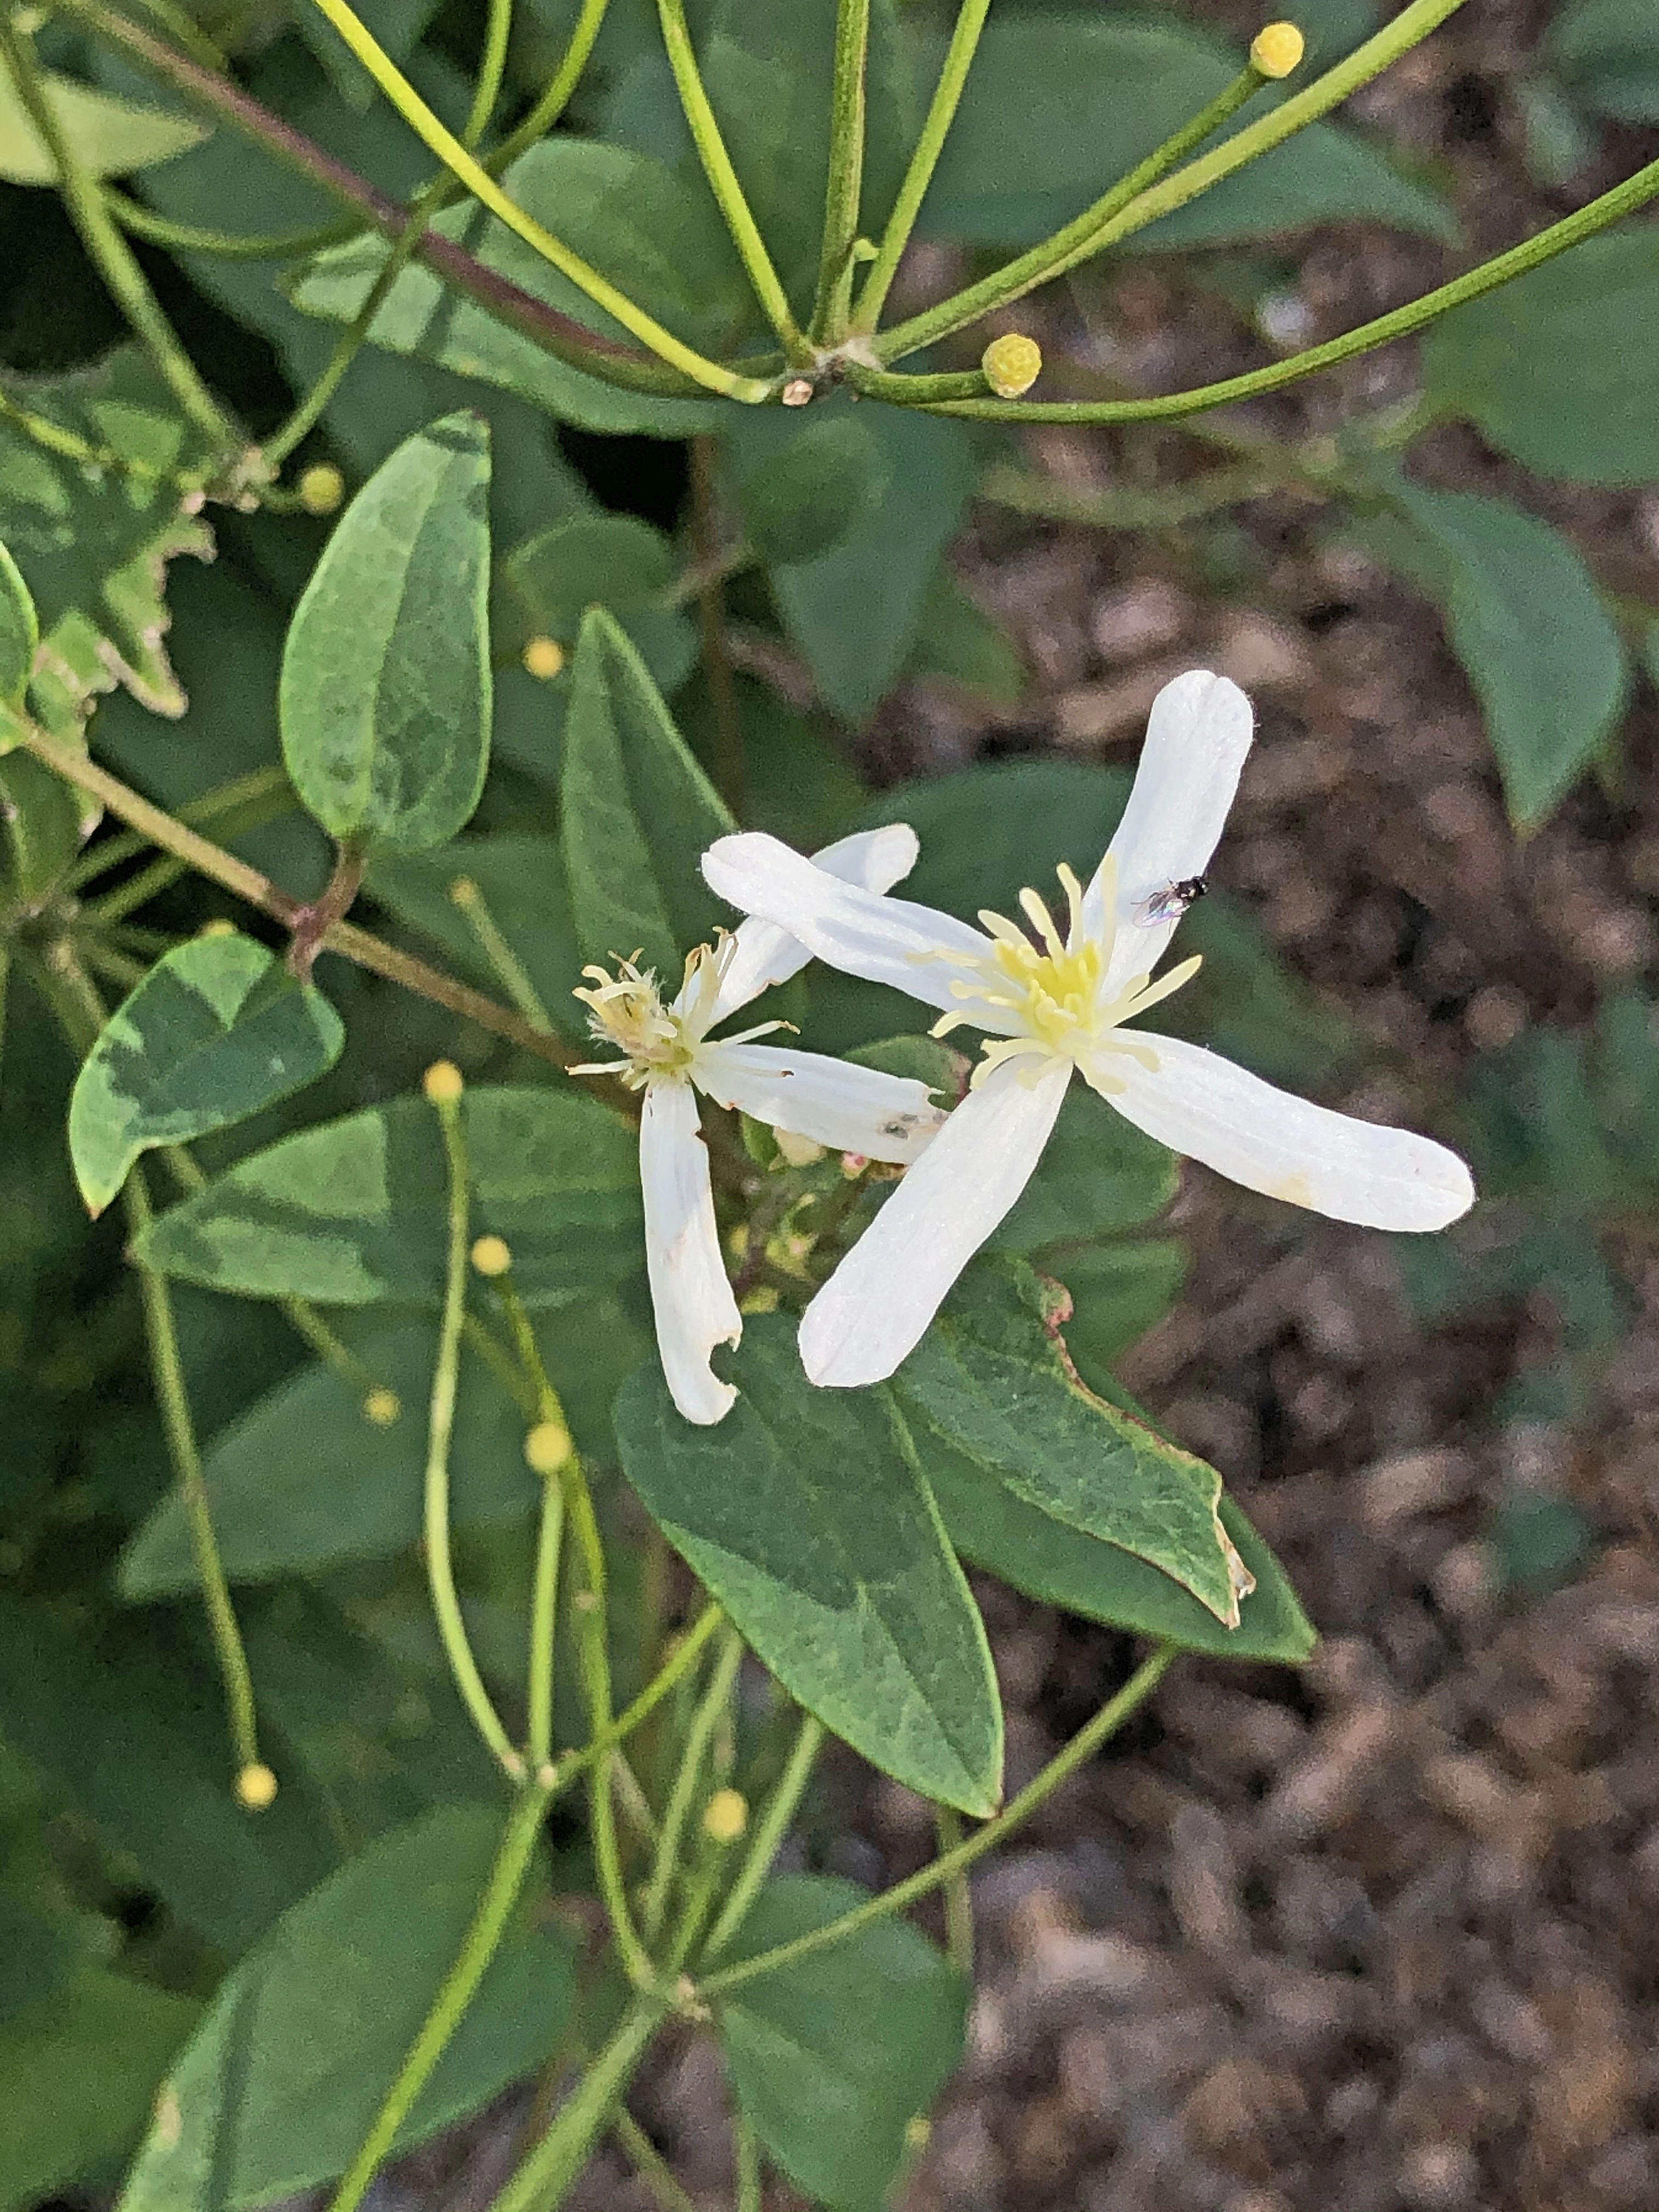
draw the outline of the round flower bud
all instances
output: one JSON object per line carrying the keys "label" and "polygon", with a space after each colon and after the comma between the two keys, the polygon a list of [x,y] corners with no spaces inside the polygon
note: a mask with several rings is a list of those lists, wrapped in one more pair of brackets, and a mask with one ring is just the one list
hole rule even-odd
{"label": "round flower bud", "polygon": [[984,350],[980,366],[993,392],[1001,398],[1012,399],[1023,396],[1036,380],[1043,364],[1041,349],[1036,340],[1024,334],[1008,333],[994,339]]}
{"label": "round flower bud", "polygon": [[395,1424],[401,1413],[401,1405],[398,1392],[386,1386],[377,1386],[368,1391],[364,1400],[362,1410],[365,1418],[371,1425],[382,1428],[387,1428]]}
{"label": "round flower bud", "polygon": [[488,1234],[477,1238],[471,1248],[471,1257],[472,1266],[480,1275],[492,1279],[505,1275],[513,1265],[511,1250],[505,1240],[497,1235]]}
{"label": "round flower bud", "polygon": [[237,1778],[234,1788],[238,1802],[249,1811],[261,1811],[269,1808],[277,1794],[278,1784],[276,1776],[270,1766],[262,1763],[250,1763],[242,1768]]}
{"label": "round flower bud", "polygon": [[709,1800],[703,1814],[702,1824],[705,1834],[713,1841],[720,1844],[730,1844],[738,1840],[746,1830],[749,1816],[748,1802],[741,1792],[731,1788],[723,1788],[717,1790]]}
{"label": "round flower bud", "polygon": [[529,641],[523,650],[522,665],[529,674],[538,680],[550,681],[557,677],[564,667],[566,656],[562,648],[552,637],[539,634]]}
{"label": "round flower bud", "polygon": [[527,1432],[524,1447],[526,1461],[533,1472],[546,1478],[556,1474],[571,1457],[574,1447],[568,1431],[562,1420],[549,1419],[538,1424]]}
{"label": "round flower bud", "polygon": [[321,517],[332,514],[339,507],[344,495],[344,479],[339,469],[331,464],[318,464],[307,468],[301,476],[297,488],[301,505],[312,515]]}
{"label": "round flower bud", "polygon": [[1250,46],[1249,58],[1252,67],[1263,77],[1274,80],[1285,78],[1299,66],[1305,50],[1305,40],[1300,29],[1292,21],[1279,21],[1262,27]]}
{"label": "round flower bud", "polygon": [[220,917],[210,920],[204,925],[199,933],[204,939],[216,939],[236,934],[234,924],[227,918]]}
{"label": "round flower bud", "polygon": [[455,1104],[460,1100],[464,1088],[464,1079],[459,1068],[448,1060],[439,1060],[428,1068],[422,1078],[422,1090],[427,1098],[434,1104]]}

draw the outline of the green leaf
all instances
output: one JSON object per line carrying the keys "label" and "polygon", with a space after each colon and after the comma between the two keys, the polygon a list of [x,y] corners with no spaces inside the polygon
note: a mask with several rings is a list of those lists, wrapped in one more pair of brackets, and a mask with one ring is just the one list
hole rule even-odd
{"label": "green leaf", "polygon": [[522,642],[535,635],[548,635],[568,650],[575,645],[583,617],[595,605],[607,607],[633,641],[659,686],[671,690],[683,680],[696,654],[696,635],[690,621],[668,601],[680,568],[673,546],[665,534],[634,516],[598,514],[566,520],[518,546],[501,564],[501,580],[523,621]]}
{"label": "green leaf", "polygon": [[[718,2006],[718,2029],[738,2106],[785,2172],[804,2192],[841,2212],[884,2212],[890,2188],[912,2148],[908,2132],[956,2067],[963,2052],[967,1991],[963,1979],[913,1926],[896,1915],[862,1929],[846,1941],[744,1984]],[[770,1881],[760,1893],[731,1949],[733,1964],[815,1930],[867,1901],[867,1893],[845,1881],[822,1875],[793,1875]]]}
{"label": "green leaf", "polygon": [[1659,222],[1628,221],[1481,299],[1455,310],[1431,328],[1423,347],[1423,369],[1431,407],[1468,416],[1493,444],[1538,472],[1592,484],[1636,485],[1659,480],[1659,410],[1653,406],[1649,363],[1659,350]]}
{"label": "green leaf", "polygon": [[39,642],[39,626],[35,606],[26,583],[4,542],[0,540],[0,708],[21,709]]}
{"label": "green leaf", "polygon": [[0,2212],[28,2212],[129,2146],[144,2125],[166,2065],[198,2014],[195,2001],[90,1966],[52,1998],[0,2024]]}
{"label": "green leaf", "polygon": [[864,417],[831,412],[805,422],[794,436],[769,452],[738,484],[737,502],[749,542],[763,563],[778,568],[811,559],[840,543],[880,507],[890,487],[890,470],[887,453]]}
{"label": "green leaf", "polygon": [[[995,1476],[1018,1498],[1066,1527],[1100,1539],[1163,1571],[1231,1629],[1240,1620],[1237,1561],[1218,1516],[1222,1482],[1214,1469],[1086,1389],[1072,1365],[1057,1322],[1066,1302],[1018,1263],[979,1263],[963,1278],[933,1329],[901,1369],[896,1387],[950,1443]],[[925,1428],[916,1436],[924,1466],[930,1462]]]}
{"label": "green leaf", "polygon": [[[988,23],[922,216],[926,230],[1005,246],[1026,246],[1075,216],[1218,94],[1236,76],[1243,59],[1183,26],[1097,15],[1085,21],[1027,13]],[[1135,250],[1158,251],[1225,244],[1340,220],[1375,221],[1444,240],[1456,237],[1455,219],[1441,198],[1408,179],[1360,137],[1329,123],[1318,123],[1127,242]]]}
{"label": "green leaf", "polygon": [[451,416],[403,444],[351,501],[298,603],[285,642],[279,697],[284,762],[301,801],[331,836],[407,852],[426,850],[453,839],[477,807],[488,764],[492,691],[487,604],[489,563],[488,426],[477,416]]}
{"label": "green leaf", "polygon": [[[258,1297],[304,1297],[325,1304],[441,1303],[447,1235],[446,1165],[435,1113],[422,1099],[404,1099],[301,1133],[257,1153],[158,1218],[142,1242],[147,1264],[211,1288]],[[530,1088],[479,1088],[466,1091],[462,1108],[474,1202],[474,1232],[501,1234],[513,1249],[515,1285],[531,1305],[560,1304],[621,1279],[640,1265],[637,1146],[623,1121],[579,1092]]]}
{"label": "green leaf", "polygon": [[300,985],[275,953],[233,932],[198,937],[167,952],[107,1020],[77,1077],[69,1107],[69,1142],[77,1184],[94,1218],[115,1198],[137,1158],[155,1146],[186,1143],[248,1117],[318,1079],[338,1059],[344,1030],[331,1006],[313,985]]}
{"label": "green leaf", "polygon": [[0,1602],[0,1729],[6,1740],[54,1779],[73,1807],[184,1920],[217,1948],[234,1954],[328,1869],[335,1849],[315,1796],[287,1774],[276,1802],[253,1823],[230,1794],[231,1759],[222,1723],[222,1690],[216,1671],[178,1623],[164,1613],[89,1618],[84,1606],[70,1612],[9,1595]]}
{"label": "green leaf", "polygon": [[1079,1245],[1139,1227],[1168,1206],[1176,1194],[1179,1176],[1175,1154],[1142,1134],[1085,1085],[1073,1083],[1035,1175],[1012,1210],[987,1243],[988,1249],[1024,1254],[1056,1247]]}
{"label": "green leaf", "polygon": [[[434,1341],[430,1326],[410,1321],[367,1340],[357,1355],[396,1407],[370,1401],[362,1383],[324,1364],[307,1368],[269,1393],[215,1439],[205,1454],[204,1475],[220,1553],[232,1581],[256,1581],[344,1558],[386,1556],[417,1543]],[[525,1418],[493,1375],[464,1352],[451,1468],[453,1522],[459,1527],[515,1522],[529,1516],[540,1492],[524,1460]],[[194,1589],[198,1579],[188,1513],[177,1493],[170,1493],[154,1511],[124,1553],[119,1580],[123,1595],[139,1601]]]}
{"label": "green leaf", "polygon": [[719,1429],[694,1428],[676,1413],[655,1362],[639,1371],[617,1395],[617,1434],[625,1473],[659,1528],[726,1609],[746,1640],[795,1698],[872,1763],[925,1795],[981,1814],[1000,1800],[1001,1720],[982,1627],[927,1491],[879,1394],[814,1390],[801,1371],[793,1325],[780,1316],[751,1318],[731,1367],[743,1395]]}
{"label": "green leaf", "polygon": [[[741,270],[713,201],[703,189],[690,190],[657,160],[623,148],[559,133],[523,155],[501,179],[514,200],[688,343],[720,355],[752,309]],[[501,386],[588,430],[677,437],[711,428],[717,404],[706,399],[664,398],[618,387],[568,366],[419,267],[402,273],[371,326],[374,344],[437,362],[458,374]],[[637,349],[637,342],[512,233],[476,205],[440,214],[434,227],[514,285],[590,329]],[[289,293],[301,311],[339,322],[350,322],[367,298],[390,249],[380,240],[363,239],[318,258]]]}
{"label": "green leaf", "polygon": [[[846,721],[866,721],[896,680],[915,638],[935,572],[964,512],[974,479],[973,442],[963,425],[899,408],[867,409],[859,419],[884,455],[888,484],[878,505],[868,506],[837,544],[770,572],[771,589],[784,627],[809,664],[826,704]],[[850,400],[819,403],[803,422],[797,410],[741,410],[726,431],[740,481],[778,463],[778,458],[817,421],[834,423]]]}
{"label": "green leaf", "polygon": [[214,539],[177,485],[155,474],[185,468],[199,458],[198,443],[148,359],[135,348],[122,348],[95,368],[41,379],[5,378],[5,392],[16,404],[101,452],[108,452],[146,472],[92,466],[47,448],[0,416],[0,509],[11,555],[27,571],[40,629],[32,691],[34,710],[58,737],[71,737],[95,697],[120,684],[153,713],[179,715],[186,703],[164,650],[169,620],[163,596],[167,561],[183,554],[211,558]]}
{"label": "green leaf", "polygon": [[[866,804],[866,793],[852,766],[835,741],[828,718],[797,711],[762,683],[739,674],[733,685],[743,738],[745,775],[744,826],[764,830],[808,853],[848,833]],[[717,718],[706,682],[697,678],[676,697],[675,714],[687,741],[701,760],[714,757]]]}
{"label": "green leaf", "polygon": [[552,1023],[568,1037],[585,1034],[580,1008],[570,996],[580,964],[560,847],[555,839],[506,833],[464,837],[435,855],[377,855],[368,868],[367,888],[374,899],[442,949],[450,967],[469,975],[482,988],[498,992],[501,982],[453,896],[454,884],[464,879],[476,886],[482,906],[523,966]]}
{"label": "green leaf", "polygon": [[[152,2130],[119,2198],[120,2212],[235,2212],[312,2188],[339,2173],[360,2145],[464,1938],[501,1837],[499,1811],[454,1806],[384,1837],[295,1905],[222,1985],[210,2012],[169,2074]],[[558,1939],[529,1928],[524,1908],[396,2142],[406,2148],[480,2106],[546,2058],[559,2041],[574,1996],[568,1951]]]}
{"label": "green leaf", "polygon": [[1450,642],[1481,702],[1512,820],[1521,828],[1534,827],[1547,816],[1598,753],[1624,708],[1627,664],[1619,635],[1578,551],[1565,538],[1538,518],[1481,495],[1425,490],[1402,483],[1395,498],[1424,554],[1423,576],[1443,609]]}
{"label": "green leaf", "polygon": [[1577,0],[1557,11],[1546,33],[1543,51],[1546,59],[1587,105],[1620,121],[1636,123],[1659,121],[1659,25],[1647,0]]}
{"label": "green leaf", "polygon": [[1119,1547],[1068,1525],[1026,1501],[994,1469],[981,1464],[933,1432],[921,1441],[928,1474],[952,1540],[967,1559],[1038,1601],[1136,1634],[1170,1640],[1186,1649],[1234,1658],[1298,1664],[1310,1654],[1316,1639],[1287,1578],[1271,1551],[1231,1500],[1223,1497],[1219,1509],[1224,1528],[1255,1580],[1255,1589],[1242,1600],[1240,1625],[1231,1631],[1169,1576]]}
{"label": "green leaf", "polygon": [[[109,94],[54,72],[44,72],[40,89],[66,141],[86,170],[98,180],[117,177],[169,160],[203,142],[210,128],[199,121]],[[0,64],[0,179],[21,185],[54,185],[59,181],[56,162],[30,118],[9,71]]]}
{"label": "green leaf", "polygon": [[945,682],[976,702],[1007,710],[1018,706],[1026,690],[1027,674],[1021,652],[1006,627],[981,609],[943,568],[936,573],[925,600],[907,672],[911,677]]}
{"label": "green leaf", "polygon": [[684,953],[707,938],[723,911],[703,886],[698,862],[708,844],[732,827],[731,816],[687,748],[640,655],[616,621],[604,609],[593,609],[583,620],[573,672],[561,785],[561,842],[580,945],[589,959],[605,962],[629,957],[638,948],[667,987],[677,988]]}

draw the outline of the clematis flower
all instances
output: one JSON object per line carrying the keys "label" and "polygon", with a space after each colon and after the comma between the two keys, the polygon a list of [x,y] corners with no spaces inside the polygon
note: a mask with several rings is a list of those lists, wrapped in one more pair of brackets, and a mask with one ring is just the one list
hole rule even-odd
{"label": "clematis flower", "polygon": [[1064,930],[1034,890],[1020,894],[1025,927],[986,910],[981,930],[926,907],[840,883],[776,840],[751,833],[717,840],[703,859],[710,887],[742,910],[784,924],[825,963],[906,992],[943,1011],[936,1035],[966,1024],[989,1037],[965,1100],[808,1307],[799,1334],[804,1365],[815,1383],[852,1388],[888,1376],[917,1344],[959,1273],[1012,1206],[1038,1164],[1074,1073],[1146,1134],[1251,1188],[1345,1221],[1399,1231],[1438,1230],[1468,1210],[1474,1194],[1468,1167],[1446,1147],[1410,1133],[1345,1116],[1279,1091],[1203,1048],[1127,1025],[1190,980],[1196,957],[1152,977],[1220,836],[1252,737],[1250,704],[1231,681],[1196,670],[1167,684],[1154,704],[1136,781],[1110,848],[1085,890],[1066,867],[1058,871],[1068,906]]}
{"label": "clematis flower", "polygon": [[[623,959],[614,974],[595,964],[583,970],[591,981],[574,993],[588,1007],[590,1034],[623,1056],[575,1068],[573,1073],[611,1074],[644,1095],[640,1147],[648,1276],[661,1363],[675,1404],[687,1420],[708,1426],[723,1419],[737,1394],[710,1366],[713,1347],[739,1341],[743,1323],[722,1261],[696,1093],[795,1136],[890,1164],[911,1161],[945,1120],[926,1085],[814,1054],[761,1045],[754,1040],[788,1025],[775,1020],[720,1040],[708,1032],[766,989],[798,972],[811,956],[783,929],[757,919],[689,955],[678,994],[665,1004],[653,974]],[[919,850],[914,831],[900,825],[844,839],[802,863],[873,897],[910,871]]]}

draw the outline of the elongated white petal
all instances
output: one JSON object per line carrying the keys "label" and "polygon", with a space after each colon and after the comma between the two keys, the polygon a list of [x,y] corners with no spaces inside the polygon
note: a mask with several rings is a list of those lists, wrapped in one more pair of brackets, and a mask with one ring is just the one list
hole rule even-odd
{"label": "elongated white petal", "polygon": [[946,1118],[924,1084],[823,1055],[753,1044],[715,1044],[702,1047],[692,1068],[692,1080],[719,1103],[824,1146],[889,1163],[907,1164],[915,1158]]}
{"label": "elongated white petal", "polygon": [[1340,1220],[1398,1231],[1430,1231],[1443,1228],[1468,1210],[1475,1193],[1466,1164],[1444,1146],[1413,1133],[1346,1116],[1275,1088],[1217,1054],[1181,1041],[1137,1030],[1125,1033],[1157,1057],[1152,1068],[1122,1051],[1103,1054],[1099,1067],[1115,1086],[1107,1101],[1146,1134],[1252,1189]]}
{"label": "elongated white petal", "polygon": [[713,1373],[709,1356],[716,1344],[737,1345],[743,1325],[722,1262],[713,1200],[708,1152],[701,1134],[696,1094],[687,1082],[653,1083],[646,1091],[641,1127],[640,1154],[648,1275],[660,1358],[674,1404],[688,1420],[705,1426],[719,1422],[730,1409],[737,1392]]}
{"label": "elongated white petal", "polygon": [[1088,935],[1099,939],[1110,923],[1116,933],[1105,988],[1112,993],[1133,974],[1150,973],[1167,946],[1180,916],[1150,923],[1136,921],[1136,913],[1161,890],[1204,873],[1221,835],[1252,740],[1253,714],[1248,697],[1231,680],[1196,669],[1164,686],[1153,705],[1133,790],[1109,850],[1115,865],[1115,912],[1108,914],[1106,871],[1097,871],[1084,897],[1084,926]]}
{"label": "elongated white petal", "polygon": [[[711,1026],[750,1002],[765,989],[788,980],[813,957],[805,946],[777,923],[751,915],[734,933],[734,946],[723,975]],[[919,842],[909,824],[896,823],[848,836],[813,854],[812,864],[840,879],[879,895],[911,872],[919,854]]]}
{"label": "elongated white petal", "polygon": [[970,963],[992,953],[992,942],[978,931],[938,910],[839,881],[775,838],[758,833],[744,833],[720,839],[703,854],[702,870],[711,889],[738,908],[782,926],[800,940],[813,956],[848,973],[892,987],[938,1008],[960,1012],[964,1001],[954,983],[977,989],[981,980]]}
{"label": "elongated white petal", "polygon": [[1072,1072],[1069,1062],[1054,1060],[1029,1082],[1030,1060],[1003,1065],[957,1109],[808,1307],[799,1335],[804,1365],[811,1381],[826,1387],[858,1387],[886,1378],[915,1347],[963,1267],[1010,1211],[1036,1168],[1060,1110]]}

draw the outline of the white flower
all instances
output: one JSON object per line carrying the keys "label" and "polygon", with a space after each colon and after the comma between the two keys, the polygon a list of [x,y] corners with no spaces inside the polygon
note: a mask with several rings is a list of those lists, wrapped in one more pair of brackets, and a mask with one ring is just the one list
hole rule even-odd
{"label": "white flower", "polygon": [[966,1023],[990,1036],[969,1096],[807,1308],[799,1334],[804,1365],[815,1383],[850,1388],[888,1376],[919,1341],[958,1273],[1014,1204],[1038,1163],[1074,1071],[1129,1121],[1156,1139],[1252,1188],[1346,1221],[1398,1231],[1438,1230],[1465,1212],[1474,1197],[1469,1170],[1452,1152],[1423,1137],[1341,1115],[1277,1090],[1212,1053],[1174,1038],[1121,1027],[1190,979],[1196,958],[1150,980],[1218,842],[1252,738],[1249,702],[1231,682],[1197,670],[1167,684],[1154,704],[1137,779],[1109,849],[1086,890],[1060,869],[1071,913],[1064,936],[1035,891],[1020,895],[1030,931],[984,911],[984,933],[922,905],[847,887],[774,839],[751,833],[720,839],[704,857],[708,884],[739,908],[786,925],[822,961],[945,1009],[939,1033]]}
{"label": "white flower", "polygon": [[[793,976],[811,956],[794,938],[763,920],[754,920],[690,955],[678,994],[665,1005],[653,975],[623,959],[616,975],[596,965],[583,970],[592,982],[574,994],[589,1006],[591,1034],[624,1055],[572,1072],[612,1074],[644,1095],[640,1152],[648,1275],[661,1362],[674,1403],[690,1422],[711,1425],[726,1414],[737,1394],[710,1366],[714,1346],[738,1342],[743,1324],[722,1261],[696,1091],[795,1136],[887,1163],[910,1162],[945,1120],[926,1085],[817,1054],[758,1045],[753,1040],[787,1025],[774,1021],[726,1039],[710,1039],[708,1031],[770,986]],[[815,855],[825,881],[840,879],[874,896],[910,871],[919,849],[909,828],[897,825],[845,839]]]}

